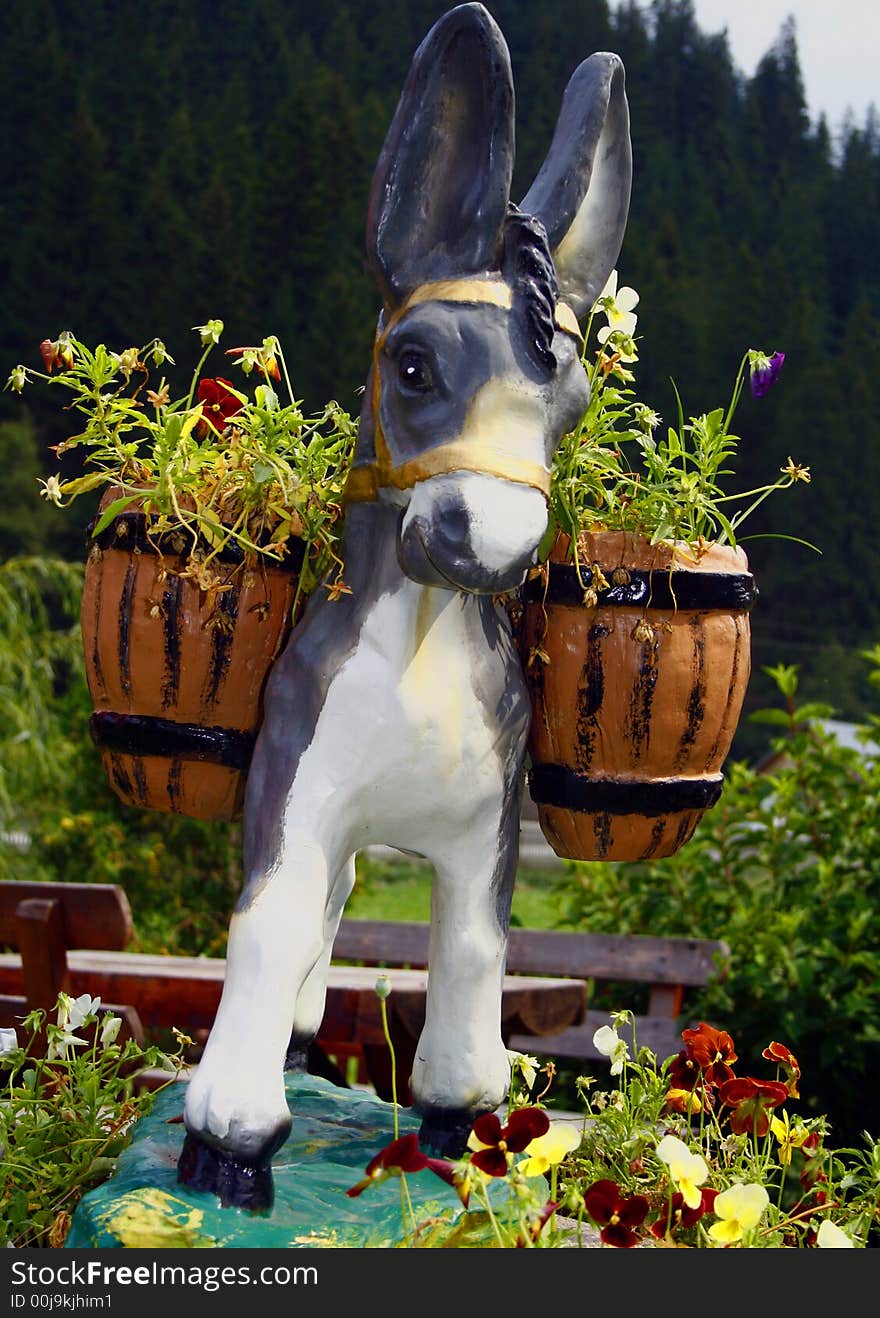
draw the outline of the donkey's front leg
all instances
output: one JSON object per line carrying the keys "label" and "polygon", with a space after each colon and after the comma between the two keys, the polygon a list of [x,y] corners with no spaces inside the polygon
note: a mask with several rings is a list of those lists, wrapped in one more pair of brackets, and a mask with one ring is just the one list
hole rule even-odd
{"label": "donkey's front leg", "polygon": [[230,923],[225,983],[219,1008],[205,1051],[187,1088],[184,1114],[188,1137],[178,1165],[180,1179],[200,1189],[213,1190],[224,1202],[255,1208],[271,1204],[270,1159],[290,1132],[291,1118],[285,1095],[284,1064],[299,991],[324,951],[324,925],[328,872],[327,856],[321,845],[304,831],[290,830],[285,838],[282,858],[272,872],[250,879]]}
{"label": "donkey's front leg", "polygon": [[496,813],[494,830],[485,827],[485,816],[447,846],[442,855],[432,857],[435,869],[432,903],[428,990],[425,1025],[417,1047],[411,1082],[413,1104],[423,1117],[420,1135],[422,1145],[442,1155],[456,1157],[463,1153],[474,1118],[483,1112],[494,1110],[506,1097],[510,1080],[510,1062],[501,1034],[501,1007],[511,900],[518,857],[519,831],[518,791],[510,791],[500,824]]}

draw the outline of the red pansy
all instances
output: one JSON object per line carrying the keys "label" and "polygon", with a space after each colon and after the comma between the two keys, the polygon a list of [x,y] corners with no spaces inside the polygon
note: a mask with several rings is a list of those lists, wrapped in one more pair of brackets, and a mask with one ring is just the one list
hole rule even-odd
{"label": "red pansy", "polygon": [[798,1086],[801,1074],[800,1066],[796,1058],[784,1044],[773,1041],[763,1050],[762,1055],[765,1059],[774,1061],[787,1072],[786,1086],[790,1097],[795,1098],[800,1097]]}
{"label": "red pansy", "polygon": [[639,1242],[637,1232],[649,1210],[648,1200],[640,1195],[624,1198],[615,1182],[608,1180],[598,1180],[584,1194],[585,1209],[600,1228],[600,1238],[603,1243],[619,1248],[631,1248]]}
{"label": "red pansy", "polygon": [[685,1204],[681,1192],[674,1192],[671,1203],[662,1213],[659,1219],[652,1224],[650,1229],[653,1235],[659,1239],[664,1239],[667,1235],[674,1236],[676,1231],[690,1228],[707,1212],[713,1211],[715,1199],[719,1192],[716,1188],[702,1188],[700,1205],[692,1209]]}
{"label": "red pansy", "polygon": [[720,1085],[733,1078],[732,1064],[738,1060],[732,1038],[727,1032],[716,1029],[705,1022],[700,1022],[696,1029],[686,1029],[682,1031],[682,1037],[686,1044],[689,1056],[697,1063],[703,1075],[704,1084]]}
{"label": "red pansy", "polygon": [[235,392],[231,382],[222,377],[202,379],[198,386],[197,397],[202,406],[203,417],[215,428],[218,433],[222,432],[229,420],[241,410],[242,404],[240,397]]}
{"label": "red pansy", "polygon": [[473,1125],[473,1136],[483,1147],[472,1153],[471,1164],[490,1176],[506,1176],[508,1169],[507,1153],[523,1152],[532,1140],[546,1133],[550,1124],[547,1114],[544,1110],[534,1107],[518,1108],[512,1113],[508,1123],[503,1126],[496,1113],[488,1113],[476,1119]]}
{"label": "red pansy", "polygon": [[365,1177],[345,1193],[350,1197],[357,1197],[373,1182],[384,1180],[391,1175],[407,1172],[416,1172],[428,1166],[429,1159],[419,1148],[417,1133],[410,1133],[393,1141],[376,1155],[367,1165]]}
{"label": "red pansy", "polygon": [[738,1134],[753,1134],[760,1138],[767,1134],[770,1124],[770,1111],[788,1100],[788,1091],[784,1084],[774,1081],[761,1081],[748,1077],[731,1079],[720,1087],[719,1096],[721,1103],[733,1109],[729,1119],[731,1129]]}

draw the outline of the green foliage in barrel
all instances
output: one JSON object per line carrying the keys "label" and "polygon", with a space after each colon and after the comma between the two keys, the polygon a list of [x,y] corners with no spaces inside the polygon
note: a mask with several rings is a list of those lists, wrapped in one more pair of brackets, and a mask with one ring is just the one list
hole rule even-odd
{"label": "green foliage in barrel", "polygon": [[[96,539],[124,511],[135,508],[146,517],[146,533],[156,547],[170,546],[187,563],[181,574],[192,577],[207,594],[224,588],[214,569],[231,547],[242,567],[283,562],[294,541],[304,544],[297,595],[313,588],[332,564],[339,580],[343,567],[336,551],[342,485],[354,446],[355,424],[334,400],[315,417],[306,417],[294,395],[280,342],[272,335],[257,346],[227,349],[235,365],[259,381],[251,397],[222,376],[205,377],[202,370],[223,332],[223,321],[211,320],[197,328],[203,351],[184,393],[174,399],[164,370],[175,363],[161,339],[113,352],[102,343],[91,349],[68,331],[40,343],[43,371],[19,364],[11,371],[5,387],[18,394],[37,381],[60,393],[72,433],[53,448],[59,458],[72,450],[84,451],[86,473],[66,481],[59,473],[41,482],[43,497],[61,509],[97,489],[105,494],[91,532]],[[273,385],[283,382],[289,400],[283,404]]]}
{"label": "green foliage in barrel", "polygon": [[[736,547],[740,525],[773,493],[811,480],[809,469],[790,459],[775,478],[754,488],[730,492],[729,483],[741,438],[730,430],[747,380],[754,399],[764,398],[780,377],[786,354],[749,349],[741,357],[727,404],[686,418],[678,388],[673,381],[673,424],[663,425],[660,413],[637,397],[633,367],[640,358],[636,337],[638,294],[631,287],[618,288],[618,274],[614,271],[593,309],[586,327],[583,356],[590,382],[590,402],[577,427],[563,438],[555,457],[551,488],[554,529],[566,535],[575,564],[579,563],[578,541],[582,532],[625,531],[654,545],[676,541],[697,562],[711,543]],[[597,316],[603,321],[593,333]]]}

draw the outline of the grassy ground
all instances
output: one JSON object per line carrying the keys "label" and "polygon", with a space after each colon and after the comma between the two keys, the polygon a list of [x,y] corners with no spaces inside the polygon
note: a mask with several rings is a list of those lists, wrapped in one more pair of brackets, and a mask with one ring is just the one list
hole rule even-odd
{"label": "grassy ground", "polygon": [[[362,854],[357,861],[358,880],[346,907],[346,917],[398,921],[428,921],[430,914],[431,866],[419,861],[378,859]],[[572,881],[560,870],[522,867],[518,873],[512,908],[512,924],[529,928],[552,928],[563,921],[565,900]]]}

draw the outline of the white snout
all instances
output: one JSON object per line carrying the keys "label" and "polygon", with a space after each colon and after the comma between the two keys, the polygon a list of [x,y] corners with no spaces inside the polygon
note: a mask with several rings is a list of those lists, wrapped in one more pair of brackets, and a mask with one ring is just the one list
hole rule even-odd
{"label": "white snout", "polygon": [[515,564],[532,561],[548,524],[547,504],[543,493],[534,487],[486,474],[462,471],[432,477],[416,484],[403,519],[402,532],[416,519],[425,527],[434,529],[447,548],[451,548],[450,539],[456,527],[461,534],[460,553],[468,556],[490,574],[504,574]]}

